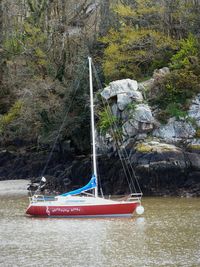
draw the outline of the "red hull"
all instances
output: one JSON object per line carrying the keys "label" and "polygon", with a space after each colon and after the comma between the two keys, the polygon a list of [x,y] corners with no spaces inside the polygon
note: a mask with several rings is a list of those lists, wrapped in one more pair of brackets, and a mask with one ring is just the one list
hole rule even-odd
{"label": "red hull", "polygon": [[89,205],[83,206],[79,205],[75,206],[44,206],[30,205],[27,210],[26,213],[33,216],[50,217],[89,217],[110,216],[131,216],[135,210],[139,203],[131,203],[126,202],[128,203],[119,203],[103,205]]}

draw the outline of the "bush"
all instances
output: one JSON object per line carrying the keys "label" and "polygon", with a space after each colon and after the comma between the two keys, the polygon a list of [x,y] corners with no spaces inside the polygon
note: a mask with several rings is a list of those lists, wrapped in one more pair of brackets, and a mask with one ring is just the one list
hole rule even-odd
{"label": "bush", "polygon": [[170,103],[167,107],[165,111],[166,111],[166,115],[169,115],[171,117],[176,117],[178,119],[182,117],[185,118],[187,116],[187,112],[183,110],[182,109],[181,105],[176,103]]}
{"label": "bush", "polygon": [[109,108],[107,107],[105,107],[102,112],[101,110],[99,113],[99,123],[98,125],[101,132],[101,133],[106,134],[111,127],[117,122],[117,118],[111,114],[111,112]]}
{"label": "bush", "polygon": [[161,81],[161,83],[156,85],[160,88],[159,89],[156,96],[154,96],[153,103],[158,105],[161,109],[166,109],[169,104],[177,104],[181,107],[187,108],[190,99],[195,95],[200,92],[200,79],[199,75],[196,75],[193,71],[186,69],[182,69],[180,70],[175,70],[165,77],[164,81]]}
{"label": "bush", "polygon": [[121,79],[125,77],[128,77],[132,79],[139,79],[152,74],[154,67],[161,67],[169,63],[171,56],[176,48],[176,44],[171,38],[166,36],[162,33],[157,32],[153,30],[145,29],[137,29],[127,26],[123,26],[117,30],[112,29],[106,36],[100,40],[107,45],[107,46],[104,52],[103,70],[106,78],[106,82],[117,79]]}
{"label": "bush", "polygon": [[196,37],[191,34],[190,34],[187,39],[184,39],[180,41],[180,49],[176,54],[172,56],[171,60],[172,62],[169,66],[173,69],[179,69],[184,68],[191,64],[191,60],[195,58],[197,58],[199,49],[198,41]]}
{"label": "bush", "polygon": [[3,132],[5,130],[6,126],[13,122],[19,115],[20,117],[20,113],[22,108],[22,103],[21,101],[17,101],[11,108],[7,114],[3,115],[0,119],[0,131]]}

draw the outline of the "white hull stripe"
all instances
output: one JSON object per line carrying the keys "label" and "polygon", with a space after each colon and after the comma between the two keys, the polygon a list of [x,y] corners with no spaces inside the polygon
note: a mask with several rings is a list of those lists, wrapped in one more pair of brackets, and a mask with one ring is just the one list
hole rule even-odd
{"label": "white hull stripe", "polygon": [[30,217],[41,217],[56,218],[101,218],[110,217],[108,218],[117,217],[132,217],[133,213],[129,213],[131,214],[110,214],[106,215],[108,214],[104,215],[68,215],[70,216],[66,215],[67,216],[63,215],[65,216],[61,215],[62,216],[54,215],[56,216],[52,215],[48,216],[47,214],[47,216],[43,216],[39,215],[40,216],[34,216],[34,215]]}

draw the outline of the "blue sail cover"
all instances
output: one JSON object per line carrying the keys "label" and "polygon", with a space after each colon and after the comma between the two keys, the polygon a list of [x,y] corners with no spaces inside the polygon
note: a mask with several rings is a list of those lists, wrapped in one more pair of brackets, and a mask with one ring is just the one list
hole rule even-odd
{"label": "blue sail cover", "polygon": [[83,192],[96,188],[97,184],[96,181],[96,177],[94,174],[91,179],[84,187],[68,192],[60,195],[61,196],[77,195]]}

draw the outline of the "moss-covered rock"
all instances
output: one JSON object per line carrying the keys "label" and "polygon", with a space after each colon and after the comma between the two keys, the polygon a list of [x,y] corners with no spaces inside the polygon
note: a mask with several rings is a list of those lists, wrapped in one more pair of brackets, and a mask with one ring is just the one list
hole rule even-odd
{"label": "moss-covered rock", "polygon": [[167,152],[180,152],[180,149],[173,145],[168,144],[164,143],[160,143],[155,141],[151,141],[149,142],[145,142],[137,144],[135,148],[137,152],[147,153],[152,152],[162,153]]}

